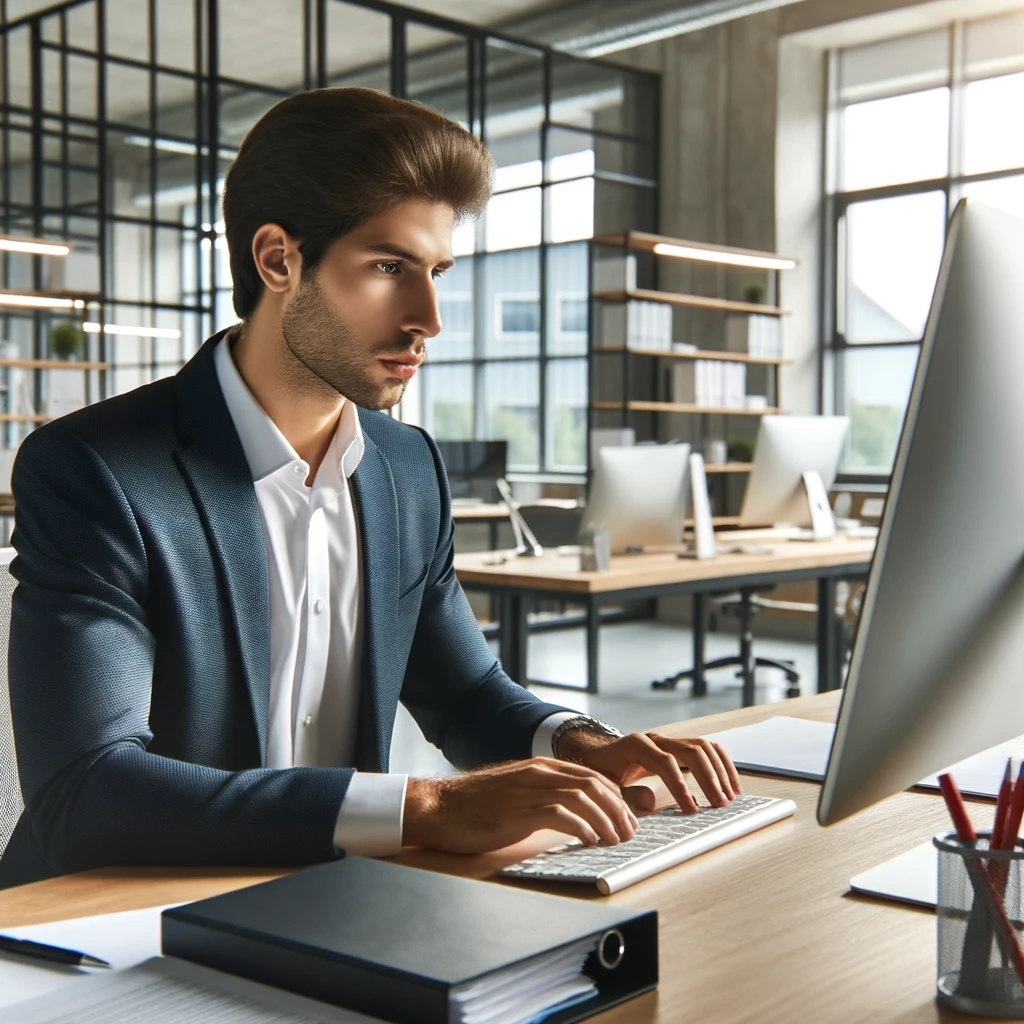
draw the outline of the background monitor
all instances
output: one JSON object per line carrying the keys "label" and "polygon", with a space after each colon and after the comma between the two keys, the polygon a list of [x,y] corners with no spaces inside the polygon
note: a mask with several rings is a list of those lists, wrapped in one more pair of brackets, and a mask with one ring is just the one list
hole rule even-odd
{"label": "background monitor", "polygon": [[495,481],[506,475],[507,441],[502,440],[437,441],[446,470],[453,499],[474,499],[485,502],[496,502],[500,499]]}
{"label": "background monitor", "polygon": [[826,490],[832,486],[838,469],[849,426],[849,418],[836,416],[800,416],[772,415],[761,418],[752,465],[740,515],[740,527],[767,526],[785,522],[801,526],[812,526],[811,515],[802,474],[812,471],[819,475]]}
{"label": "background monitor", "polygon": [[588,502],[584,514],[584,528],[595,527],[607,531],[611,553],[620,553],[630,550],[681,544],[687,503],[687,476],[690,444],[640,445],[625,447],[603,447],[598,451]]}
{"label": "background monitor", "polygon": [[833,823],[963,758],[1024,732],[1024,699],[1021,682],[1024,663],[1024,475],[1021,471],[1024,429],[1024,221],[964,199],[953,214],[892,475],[818,811],[820,824]]}

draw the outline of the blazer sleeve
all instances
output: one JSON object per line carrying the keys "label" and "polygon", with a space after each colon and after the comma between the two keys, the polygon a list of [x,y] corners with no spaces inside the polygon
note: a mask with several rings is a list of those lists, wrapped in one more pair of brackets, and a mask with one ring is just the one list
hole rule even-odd
{"label": "blazer sleeve", "polygon": [[499,762],[532,757],[533,734],[546,717],[567,708],[546,703],[509,678],[489,648],[454,572],[454,526],[447,478],[437,446],[426,432],[422,432],[434,461],[441,498],[440,528],[436,549],[428,573],[401,698],[427,739],[442,750],[449,762],[465,770]]}
{"label": "blazer sleeve", "polygon": [[55,423],[29,435],[20,449],[11,480],[16,501],[13,573],[18,581],[13,600],[8,672],[18,766],[35,852],[59,874],[104,865],[304,864],[337,857],[332,840],[337,813],[353,771],[349,769],[219,770],[148,753],[152,736],[148,721],[156,646],[149,614],[147,549],[127,497],[106,463],[84,439]]}

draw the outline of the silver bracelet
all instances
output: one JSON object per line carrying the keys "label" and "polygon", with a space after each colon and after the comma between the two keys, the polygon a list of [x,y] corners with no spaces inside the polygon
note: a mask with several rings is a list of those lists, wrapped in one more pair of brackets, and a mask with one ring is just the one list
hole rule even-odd
{"label": "silver bracelet", "polygon": [[568,731],[582,730],[594,735],[602,736],[612,739],[621,738],[623,734],[618,730],[590,716],[584,715],[578,715],[566,720],[556,727],[551,739],[551,744],[553,756],[558,757],[558,742]]}

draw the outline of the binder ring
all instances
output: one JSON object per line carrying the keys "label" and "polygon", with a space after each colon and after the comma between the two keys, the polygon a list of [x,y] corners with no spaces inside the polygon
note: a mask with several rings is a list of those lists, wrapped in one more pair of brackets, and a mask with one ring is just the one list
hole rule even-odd
{"label": "binder ring", "polygon": [[612,928],[605,932],[599,940],[597,947],[598,960],[602,967],[609,970],[614,970],[621,964],[625,950],[625,944],[623,935],[618,929]]}

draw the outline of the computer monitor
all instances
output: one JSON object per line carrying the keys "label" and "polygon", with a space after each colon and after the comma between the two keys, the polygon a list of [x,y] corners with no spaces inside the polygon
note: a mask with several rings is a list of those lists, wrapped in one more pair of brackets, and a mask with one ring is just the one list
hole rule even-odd
{"label": "computer monitor", "polygon": [[1020,472],[1024,435],[1024,221],[965,199],[953,214],[897,453],[818,809],[820,824],[834,823],[952,763],[1024,732],[1024,702],[1021,685],[1024,647],[1024,475]]}
{"label": "computer monitor", "polygon": [[687,477],[690,444],[671,444],[599,448],[588,502],[584,514],[583,529],[598,528],[607,531],[611,553],[681,544],[687,504]]}
{"label": "computer monitor", "polygon": [[784,523],[813,528],[818,534],[834,532],[834,525],[822,527],[821,511],[826,524],[832,523],[827,494],[836,476],[849,426],[849,418],[839,416],[766,416],[761,420],[751,469],[740,515],[740,527],[766,526]]}
{"label": "computer monitor", "polygon": [[477,500],[483,502],[497,502],[499,498],[496,481],[506,475],[507,440],[449,440],[437,441],[446,470],[453,500]]}

